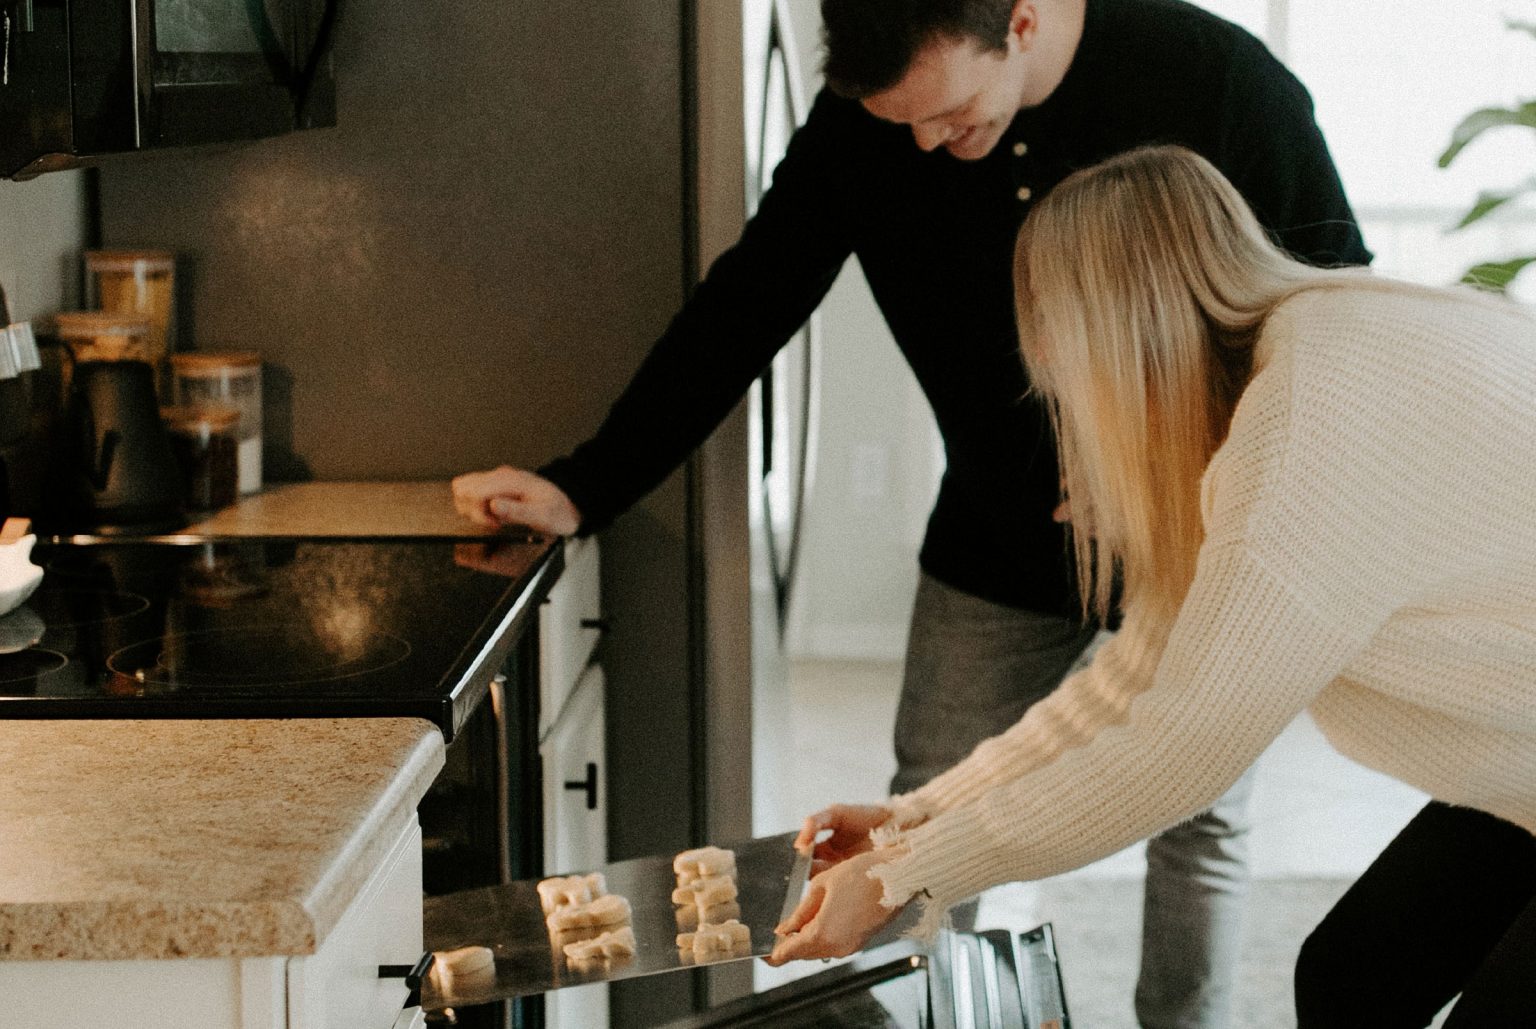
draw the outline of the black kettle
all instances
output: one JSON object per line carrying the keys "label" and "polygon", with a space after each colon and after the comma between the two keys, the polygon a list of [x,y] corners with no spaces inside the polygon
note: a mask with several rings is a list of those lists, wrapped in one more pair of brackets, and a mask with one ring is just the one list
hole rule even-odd
{"label": "black kettle", "polygon": [[57,487],[53,492],[53,521],[67,531],[113,534],[138,534],[170,531],[184,526],[179,471],[167,432],[160,420],[153,367],[142,361],[79,361],[73,368],[70,396],[62,422]]}

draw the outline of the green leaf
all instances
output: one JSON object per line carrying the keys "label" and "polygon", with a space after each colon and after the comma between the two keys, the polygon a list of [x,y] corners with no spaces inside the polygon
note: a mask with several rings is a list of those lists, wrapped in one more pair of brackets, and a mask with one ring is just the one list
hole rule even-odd
{"label": "green leaf", "polygon": [[1497,292],[1504,292],[1516,276],[1526,267],[1536,263],[1536,255],[1503,261],[1480,264],[1468,270],[1462,278],[1462,283]]}
{"label": "green leaf", "polygon": [[1507,191],[1498,192],[1490,191],[1482,192],[1473,206],[1450,231],[1455,231],[1466,227],[1480,220],[1511,201],[1529,192],[1536,192],[1536,176],[1522,184]]}
{"label": "green leaf", "polygon": [[1466,146],[1485,131],[1493,128],[1507,126],[1525,126],[1536,129],[1536,100],[1524,102],[1513,108],[1487,108],[1476,111],[1465,117],[1453,131],[1451,143],[1437,161],[1441,168],[1447,167]]}
{"label": "green leaf", "polygon": [[1522,31],[1536,37],[1536,22],[1529,22],[1514,20],[1506,20],[1506,26],[1510,29],[1516,31]]}

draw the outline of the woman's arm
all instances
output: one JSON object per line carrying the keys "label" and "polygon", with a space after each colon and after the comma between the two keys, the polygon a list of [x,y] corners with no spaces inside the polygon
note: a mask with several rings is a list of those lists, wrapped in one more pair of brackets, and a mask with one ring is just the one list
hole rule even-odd
{"label": "woman's arm", "polygon": [[899,837],[910,853],[871,872],[884,882],[883,904],[898,905],[926,890],[930,910],[923,928],[931,928],[946,907],[997,883],[1048,876],[1087,864],[1198,813],[1216,799],[1341,670],[1376,630],[1375,618],[1362,609],[1354,619],[1326,616],[1298,597],[1287,581],[1237,542],[1203,548],[1196,579],[1174,626],[1150,687],[1130,701],[1127,719],[1104,725],[1098,701],[1081,676],[1036,706],[1012,732],[1018,752],[1032,754],[1030,770],[999,783]]}

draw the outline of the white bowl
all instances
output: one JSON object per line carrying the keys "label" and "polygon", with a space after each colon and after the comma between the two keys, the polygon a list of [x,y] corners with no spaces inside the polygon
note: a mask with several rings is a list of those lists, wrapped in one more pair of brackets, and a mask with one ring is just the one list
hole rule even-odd
{"label": "white bowl", "polygon": [[24,602],[37,588],[43,577],[43,569],[31,563],[29,556],[37,537],[29,534],[10,544],[0,546],[0,616],[8,613]]}

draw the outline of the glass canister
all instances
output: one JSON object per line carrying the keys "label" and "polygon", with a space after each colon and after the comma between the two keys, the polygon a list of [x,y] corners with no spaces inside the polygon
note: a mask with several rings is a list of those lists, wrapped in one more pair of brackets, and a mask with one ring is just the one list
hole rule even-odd
{"label": "glass canister", "polygon": [[237,462],[238,446],[237,434],[240,412],[234,408],[220,405],[164,407],[160,413],[167,430],[182,478],[184,503],[189,513],[213,512],[232,504],[237,500],[238,466]]}
{"label": "glass canister", "polygon": [[148,352],[148,341],[151,330],[149,319],[140,315],[93,311],[81,312],[61,312],[55,316],[56,333],[68,348],[71,356],[77,362],[92,360],[137,360],[153,362]]}
{"label": "glass canister", "polygon": [[148,361],[147,341],[150,329],[149,321],[142,316],[90,311],[86,312],[60,312],[55,317],[55,331],[70,358],[60,365],[60,404],[69,396],[75,364],[90,361]]}
{"label": "glass canister", "polygon": [[237,446],[238,492],[243,495],[258,492],[262,483],[262,388],[260,355],[253,351],[195,351],[171,355],[174,405],[180,407],[228,406],[240,412],[236,429]]}
{"label": "glass canister", "polygon": [[85,252],[87,305],[105,312],[142,315],[150,320],[150,330],[146,342],[147,353],[144,358],[157,367],[174,348],[174,297],[175,263],[173,253],[156,250],[100,250]]}

